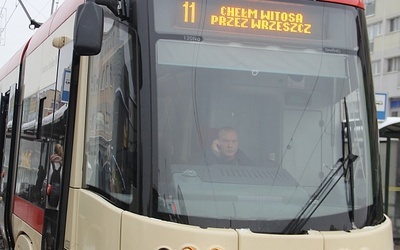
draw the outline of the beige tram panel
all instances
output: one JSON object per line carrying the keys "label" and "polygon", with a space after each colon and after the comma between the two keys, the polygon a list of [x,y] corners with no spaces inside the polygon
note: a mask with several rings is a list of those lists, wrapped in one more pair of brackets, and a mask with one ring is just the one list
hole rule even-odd
{"label": "beige tram panel", "polygon": [[125,211],[122,215],[122,224],[121,249],[139,250],[148,249],[155,249],[182,250],[186,247],[190,247],[194,250],[245,250],[262,249],[286,249],[309,250],[393,250],[391,223],[388,219],[380,225],[353,230],[350,232],[341,231],[329,232],[323,232],[310,230],[307,235],[256,234],[247,229],[232,230],[234,229],[215,229],[211,228],[205,229],[158,220],[136,215]]}

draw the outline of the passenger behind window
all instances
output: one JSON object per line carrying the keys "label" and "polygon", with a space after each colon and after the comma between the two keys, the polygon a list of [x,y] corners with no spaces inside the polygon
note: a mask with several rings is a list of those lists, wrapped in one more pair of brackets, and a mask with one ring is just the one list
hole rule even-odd
{"label": "passenger behind window", "polygon": [[125,182],[123,178],[123,173],[120,166],[115,157],[113,151],[112,147],[108,144],[104,157],[102,166],[99,173],[99,187],[108,194],[115,193],[127,193]]}
{"label": "passenger behind window", "polygon": [[46,208],[53,209],[58,209],[61,193],[61,181],[63,162],[63,149],[61,145],[60,144],[56,144],[54,148],[54,152],[50,157],[50,163],[48,184],[47,193],[48,197],[47,198]]}
{"label": "passenger behind window", "polygon": [[50,165],[48,175],[47,198],[46,202],[45,217],[43,228],[44,237],[42,237],[42,241],[43,249],[55,249],[55,240],[57,228],[58,212],[61,195],[61,186],[63,163],[63,148],[61,144],[56,144],[54,148],[54,153],[50,157]]}
{"label": "passenger behind window", "polygon": [[31,191],[31,196],[32,196],[31,200],[36,204],[42,207],[46,206],[45,205],[45,197],[42,197],[42,192],[43,188],[46,184],[45,185],[46,171],[43,166],[44,165],[39,165],[38,169],[36,182],[35,185],[32,186]]}
{"label": "passenger behind window", "polygon": [[[206,149],[205,154],[205,161],[207,165],[231,165],[250,166],[254,166],[255,164],[244,152],[239,149],[239,144],[238,137],[237,133],[235,129],[230,127],[224,127],[218,130],[217,139],[213,140],[209,148]],[[194,159],[195,163],[200,163],[201,160],[195,160]],[[202,162],[204,162],[204,155]]]}

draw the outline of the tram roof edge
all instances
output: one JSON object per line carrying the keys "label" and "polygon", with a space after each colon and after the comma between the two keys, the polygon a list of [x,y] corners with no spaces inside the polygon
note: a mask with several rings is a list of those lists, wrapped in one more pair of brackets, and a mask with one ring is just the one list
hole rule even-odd
{"label": "tram roof edge", "polygon": [[316,0],[318,1],[325,2],[329,2],[343,4],[358,7],[362,9],[365,9],[365,4],[364,6],[363,0]]}
{"label": "tram roof edge", "polygon": [[42,24],[42,25],[34,34],[31,39],[30,45],[27,51],[27,55],[31,54],[33,51],[59,27],[77,10],[77,7],[85,2],[85,0],[67,0],[62,4],[46,22]]}

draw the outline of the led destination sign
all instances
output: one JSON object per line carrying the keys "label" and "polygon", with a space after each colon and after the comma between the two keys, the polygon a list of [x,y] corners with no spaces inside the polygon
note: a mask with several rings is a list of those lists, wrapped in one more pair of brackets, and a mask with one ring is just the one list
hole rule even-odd
{"label": "led destination sign", "polygon": [[213,1],[189,0],[187,1],[181,1],[178,7],[176,18],[176,26],[180,28],[193,28],[214,31],[224,31],[255,34],[260,35],[276,35],[279,33],[284,36],[290,36],[307,38],[318,37],[319,34],[313,30],[320,30],[321,26],[321,14],[313,12],[309,5],[297,5],[279,2],[273,2],[269,1],[261,2],[247,1],[249,2],[239,1]]}
{"label": "led destination sign", "polygon": [[[264,10],[227,6],[220,6],[217,14],[211,14],[207,24],[214,26],[223,26],[248,29],[255,29],[277,31],[310,34],[312,33],[312,25],[309,23],[305,23],[304,19],[304,15],[300,13]],[[196,2],[185,1],[183,5],[182,5],[184,13],[183,18],[184,23],[196,23]]]}

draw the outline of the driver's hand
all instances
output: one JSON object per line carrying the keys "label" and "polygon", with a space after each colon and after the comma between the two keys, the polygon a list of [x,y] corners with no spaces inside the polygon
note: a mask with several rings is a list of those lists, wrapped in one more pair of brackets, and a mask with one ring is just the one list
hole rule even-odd
{"label": "driver's hand", "polygon": [[220,156],[220,148],[219,150],[220,145],[220,141],[217,139],[213,141],[211,145],[211,147],[212,151],[215,155]]}

